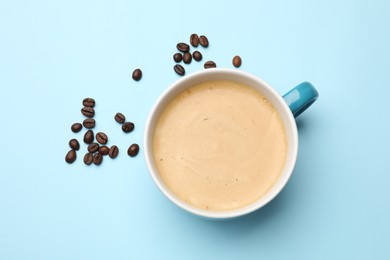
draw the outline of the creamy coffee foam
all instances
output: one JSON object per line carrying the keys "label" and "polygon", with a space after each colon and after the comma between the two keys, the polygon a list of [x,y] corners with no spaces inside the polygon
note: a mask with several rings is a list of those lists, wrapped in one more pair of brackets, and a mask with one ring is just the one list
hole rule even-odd
{"label": "creamy coffee foam", "polygon": [[158,172],[166,186],[180,199],[198,208],[221,211],[238,209],[252,203],[266,193],[278,179],[285,162],[287,150],[286,132],[280,117],[269,101],[258,92],[247,86],[229,81],[219,80],[196,85],[182,92],[167,105],[158,120],[153,139],[153,149],[154,159]]}

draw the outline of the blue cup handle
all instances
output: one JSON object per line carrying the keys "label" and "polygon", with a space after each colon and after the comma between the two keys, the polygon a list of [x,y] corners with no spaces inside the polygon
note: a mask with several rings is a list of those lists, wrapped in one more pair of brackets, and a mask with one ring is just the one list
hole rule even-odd
{"label": "blue cup handle", "polygon": [[319,96],[317,91],[311,83],[307,82],[303,82],[289,91],[289,92],[284,95],[283,98],[290,108],[295,118],[297,117],[316,101],[318,97]]}

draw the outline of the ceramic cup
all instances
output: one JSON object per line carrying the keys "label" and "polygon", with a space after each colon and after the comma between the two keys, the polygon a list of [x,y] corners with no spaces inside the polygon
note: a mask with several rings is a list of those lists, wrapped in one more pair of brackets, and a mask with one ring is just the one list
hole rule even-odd
{"label": "ceramic cup", "polygon": [[[264,206],[279,194],[288,181],[293,171],[297,159],[298,149],[298,136],[295,118],[299,115],[315,101],[318,97],[318,93],[314,87],[308,82],[304,82],[295,87],[283,96],[279,95],[268,83],[256,76],[237,69],[231,69],[213,68],[191,74],[180,79],[174,83],[159,97],[151,111],[145,127],[144,144],[144,153],[147,166],[154,181],[165,196],[178,206],[187,211],[196,215],[208,218],[217,219],[224,219],[236,217],[248,214]],[[288,148],[286,162],[278,180],[266,194],[253,203],[243,208],[230,211],[213,211],[200,209],[186,203],[173,194],[166,186],[160,177],[155,165],[153,157],[152,142],[156,123],[161,113],[168,102],[185,89],[199,83],[206,82],[212,80],[228,80],[238,82],[251,87],[259,92],[271,102],[280,115],[286,130]]]}

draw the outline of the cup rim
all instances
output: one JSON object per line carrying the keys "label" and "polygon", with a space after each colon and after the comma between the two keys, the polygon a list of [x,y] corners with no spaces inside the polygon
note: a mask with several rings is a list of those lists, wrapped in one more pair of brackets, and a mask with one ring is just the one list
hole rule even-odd
{"label": "cup rim", "polygon": [[[195,215],[211,219],[228,219],[246,215],[263,207],[275,198],[285,186],[290,178],[294,169],[298,153],[298,133],[295,119],[289,107],[280,94],[264,80],[257,76],[241,70],[224,68],[213,68],[192,73],[181,78],[172,83],[165,91],[163,91],[155,102],[149,114],[145,125],[144,142],[144,156],[148,170],[153,180],[161,192],[171,201],[179,207]],[[186,82],[190,82],[197,78],[207,75],[217,75],[223,73],[227,73],[239,77],[244,77],[259,84],[270,92],[285,113],[286,119],[289,126],[292,141],[295,145],[291,148],[291,157],[287,166],[287,157],[283,171],[278,180],[278,185],[274,184],[271,191],[269,191],[263,196],[254,202],[245,207],[229,211],[214,211],[197,208],[186,203],[178,198],[164,185],[162,180],[159,178],[157,170],[154,166],[154,161],[152,151],[152,139],[154,131],[151,126],[158,118],[158,109],[162,106],[163,102],[169,95],[180,87],[186,85]]]}

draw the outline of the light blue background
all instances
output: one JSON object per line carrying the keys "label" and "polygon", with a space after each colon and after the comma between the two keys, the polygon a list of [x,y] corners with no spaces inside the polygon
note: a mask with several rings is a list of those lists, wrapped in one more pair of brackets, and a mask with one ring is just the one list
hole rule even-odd
{"label": "light blue background", "polygon": [[[2,1],[0,5],[0,99],[1,123],[0,174],[0,259],[336,259],[390,259],[390,163],[390,123],[389,119],[390,71],[390,3],[386,1],[157,1]],[[127,147],[134,142],[142,144],[145,121],[153,103],[164,89],[179,78],[172,70],[176,42],[188,40],[193,32],[207,35],[211,44],[208,49],[199,48],[204,55],[204,61],[212,59],[221,67],[231,68],[231,58],[238,53],[244,59],[241,69],[262,77],[283,94],[304,80],[312,82],[321,94],[319,100],[298,119],[300,152],[293,177],[281,194],[266,207],[246,217],[224,222],[215,222],[197,218],[177,208],[161,194],[149,175],[142,154],[133,159],[126,155]],[[82,99],[91,96],[96,99],[96,131],[104,131],[110,136],[109,144],[117,144],[121,150],[118,159],[106,159],[100,167],[86,166],[81,162],[86,147],[82,142],[82,133],[72,134],[69,125],[83,119],[80,113]],[[74,137],[81,141],[81,151],[73,166],[64,162],[69,139]],[[135,132],[125,135],[112,117],[120,110],[136,125]],[[139,83],[131,80],[131,71],[138,67],[143,70],[144,76]],[[194,61],[186,68],[188,74],[202,69],[202,64]]]}

